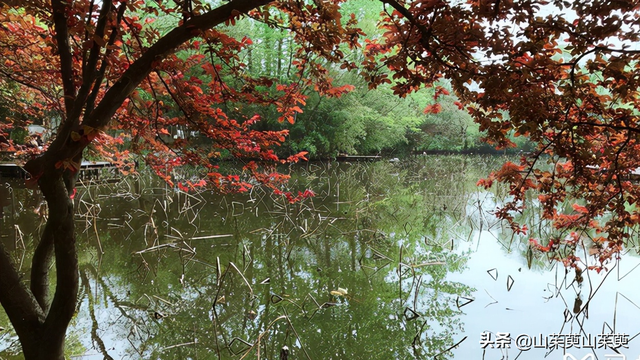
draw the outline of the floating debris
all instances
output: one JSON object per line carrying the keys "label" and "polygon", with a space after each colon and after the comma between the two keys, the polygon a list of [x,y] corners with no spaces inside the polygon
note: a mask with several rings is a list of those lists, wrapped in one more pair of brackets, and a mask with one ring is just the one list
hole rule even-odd
{"label": "floating debris", "polygon": [[434,359],[440,359],[440,356],[454,349],[459,348],[457,347],[469,337],[466,336],[463,338],[455,344],[435,356],[434,355]]}
{"label": "floating debris", "polygon": [[513,279],[510,274],[507,279],[507,290],[510,291],[514,283],[514,279]]}
{"label": "floating debris", "polygon": [[347,294],[348,296],[348,290],[343,288],[338,288],[337,290],[333,290],[329,293],[332,295],[336,296],[340,296],[345,297]]}
{"label": "floating debris", "polygon": [[583,280],[584,280],[582,274],[583,270],[579,267],[576,266],[575,269],[575,280],[578,284],[582,284]]}
{"label": "floating debris", "polygon": [[[458,309],[469,304],[475,300],[474,298],[464,297],[458,296],[456,300],[456,305]],[[459,301],[462,300],[463,300],[463,302]]]}
{"label": "floating debris", "polygon": [[253,345],[250,343],[244,340],[237,337],[234,337],[228,345],[229,350],[231,351],[233,355],[237,355],[250,349]]}
{"label": "floating debris", "polygon": [[288,360],[289,350],[289,349],[286,345],[282,347],[280,353],[280,360]]}
{"label": "floating debris", "polygon": [[494,301],[490,303],[488,303],[485,307],[485,308],[491,305],[499,303],[498,302],[498,301],[490,295],[486,289],[485,290],[485,291],[489,297]]}
{"label": "floating debris", "polygon": [[406,320],[409,321],[411,321],[421,316],[421,315],[412,309],[408,307],[406,307],[403,314],[404,315]]}
{"label": "floating debris", "polygon": [[487,273],[492,277],[494,281],[497,280],[498,276],[498,272],[496,268],[491,269],[487,270]]}
{"label": "floating debris", "polygon": [[579,294],[578,294],[575,299],[574,303],[573,312],[574,314],[578,314],[580,311],[582,307],[582,300]]}
{"label": "floating debris", "polygon": [[338,303],[332,302],[327,302],[323,303],[320,307],[321,308],[327,308],[339,305]]}

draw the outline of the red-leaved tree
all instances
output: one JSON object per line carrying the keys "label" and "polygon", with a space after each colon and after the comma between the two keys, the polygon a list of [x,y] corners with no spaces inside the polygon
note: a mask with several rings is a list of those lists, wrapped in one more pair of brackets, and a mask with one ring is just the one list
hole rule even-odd
{"label": "red-leaved tree", "polygon": [[[517,217],[528,203],[541,212],[542,224],[533,224],[550,228],[544,238],[530,238],[531,245],[570,266],[583,266],[584,260],[575,256],[577,246],[589,246],[599,264],[590,266],[599,271],[628,243],[634,246],[638,243],[631,236],[640,223],[640,211],[636,205],[640,195],[640,111],[640,4],[633,0],[608,1],[512,0],[426,1],[382,0],[384,7],[382,26],[386,31],[382,39],[367,41],[364,67],[369,80],[374,84],[393,82],[396,93],[401,96],[442,79],[448,80],[461,100],[458,105],[467,109],[486,134],[486,140],[500,148],[513,146],[513,137],[526,137],[537,144],[537,150],[517,163],[509,162],[478,184],[490,188],[495,181],[508,184],[510,197],[497,209],[496,214],[508,222],[516,233],[527,233],[533,226],[517,222]],[[426,112],[439,112],[438,103],[427,107]],[[448,91],[436,85],[435,98]],[[383,62],[391,73],[379,71]]]}
{"label": "red-leaved tree", "polygon": [[[3,1],[0,6],[0,86],[4,111],[9,114],[1,127],[3,148],[18,151],[30,176],[28,183],[42,191],[49,209],[46,225],[33,255],[30,282],[26,283],[13,265],[10,257],[0,243],[0,301],[19,337],[26,359],[63,359],[66,329],[76,309],[78,289],[78,264],[74,231],[73,199],[77,175],[85,151],[97,152],[126,170],[130,167],[129,150],[141,154],[155,172],[169,182],[175,181],[167,176],[175,166],[192,164],[203,170],[200,178],[176,183],[182,189],[207,185],[225,191],[244,191],[258,183],[274,187],[287,178],[260,164],[294,162],[304,157],[303,153],[279,160],[273,149],[284,141],[287,131],[255,131],[252,125],[261,119],[257,116],[243,118],[232,108],[245,104],[275,107],[281,121],[292,121],[305,103],[304,89],[310,86],[326,96],[338,96],[349,90],[349,86],[335,87],[322,64],[344,62],[342,48],[357,46],[360,33],[351,20],[341,21],[338,1],[307,3],[298,1],[234,0],[215,5],[195,0],[169,2],[133,0],[30,0],[26,1]],[[240,56],[242,50],[251,45],[250,34],[240,39],[227,35],[224,30],[238,21],[260,21],[290,30],[295,36],[297,46],[293,65],[300,75],[298,82],[280,84],[274,79],[250,76]],[[56,132],[43,149],[22,147],[7,139],[7,130],[28,124],[35,119],[42,119]],[[215,164],[223,155],[247,159],[242,174],[224,174]],[[55,290],[50,297],[49,282],[55,275]]]}

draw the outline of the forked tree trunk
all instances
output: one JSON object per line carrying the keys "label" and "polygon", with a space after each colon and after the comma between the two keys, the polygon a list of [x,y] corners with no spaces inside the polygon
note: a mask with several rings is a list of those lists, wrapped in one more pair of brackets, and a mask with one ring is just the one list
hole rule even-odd
{"label": "forked tree trunk", "polygon": [[[73,202],[69,195],[75,187],[76,174],[67,172],[61,176],[57,174],[50,179],[46,178],[41,179],[40,186],[49,208],[49,216],[41,242],[53,238],[55,260],[56,258],[56,291],[45,321],[41,327],[37,358],[33,360],[56,359],[64,360],[64,348],[66,331],[69,323],[75,314],[79,284],[78,264],[74,226],[74,209]],[[37,299],[41,303],[48,303],[48,299]]]}
{"label": "forked tree trunk", "polygon": [[[44,173],[39,181],[40,186],[49,207],[49,215],[46,226],[36,250],[32,266],[31,291],[24,286],[8,255],[4,249],[0,249],[0,272],[0,286],[4,287],[0,292],[0,299],[19,337],[25,360],[64,360],[64,350],[66,330],[75,312],[78,292],[78,266],[75,242],[73,203],[68,194],[67,186],[73,187],[76,177],[72,174],[62,174],[58,171],[49,171]],[[51,261],[55,256],[56,263],[55,269],[56,279],[55,296],[51,302],[48,296],[49,272]]]}

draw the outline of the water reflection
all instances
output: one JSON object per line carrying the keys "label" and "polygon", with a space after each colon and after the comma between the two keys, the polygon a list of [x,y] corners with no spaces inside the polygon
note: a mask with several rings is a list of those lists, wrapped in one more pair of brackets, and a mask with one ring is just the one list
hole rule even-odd
{"label": "water reflection", "polygon": [[[615,333],[627,332],[631,338],[638,309],[632,307],[638,294],[622,291],[625,285],[612,277],[597,288],[602,279],[586,273],[582,284],[528,249],[527,240],[507,232],[486,210],[494,208],[501,194],[478,192],[474,182],[502,159],[439,156],[419,158],[404,163],[330,164],[312,163],[293,170],[291,186],[297,189],[311,188],[319,195],[301,204],[289,204],[285,198],[257,189],[245,195],[181,194],[148,177],[141,176],[114,184],[89,187],[77,194],[78,228],[81,233],[81,304],[73,327],[68,355],[86,359],[256,359],[458,359],[543,358],[547,350],[537,349],[520,353],[512,343],[511,349],[480,349],[481,333],[541,334],[560,333],[603,333],[601,320],[611,315],[611,308],[619,309],[607,323]],[[31,190],[8,190],[11,197],[0,194],[5,214],[2,236],[23,268],[42,214]],[[0,357],[12,358],[18,350],[10,330],[1,330],[0,335]],[[627,256],[616,269],[632,267],[637,259]],[[0,313],[0,327],[9,328],[5,315]],[[548,358],[562,358],[562,349],[551,353]]]}

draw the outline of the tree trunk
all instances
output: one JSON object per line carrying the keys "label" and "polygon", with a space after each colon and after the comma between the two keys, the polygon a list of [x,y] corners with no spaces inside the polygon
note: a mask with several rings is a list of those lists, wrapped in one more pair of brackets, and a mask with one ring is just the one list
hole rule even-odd
{"label": "tree trunk", "polygon": [[[49,216],[43,233],[34,255],[35,262],[32,266],[32,292],[20,280],[20,276],[7,253],[0,247],[0,299],[18,335],[26,360],[64,360],[65,335],[69,323],[75,314],[78,290],[78,264],[75,244],[73,203],[69,196],[70,190],[75,185],[75,174],[63,173],[52,166],[40,177],[39,184],[49,207]],[[48,287],[50,274],[48,265],[55,256],[56,289],[53,301],[49,302]]]}
{"label": "tree trunk", "polygon": [[25,360],[65,360],[64,353],[64,333],[61,340],[59,335],[49,339],[44,332],[40,331],[39,334],[28,340],[20,338],[21,343]]}
{"label": "tree trunk", "polygon": [[76,246],[76,240],[74,228],[74,206],[70,195],[75,186],[76,174],[68,172],[62,174],[53,171],[49,177],[46,173],[40,181],[40,186],[49,207],[49,216],[45,230],[51,229],[52,234],[43,234],[43,241],[47,235],[53,237],[56,266],[56,291],[45,321],[42,325],[41,333],[42,337],[38,346],[40,350],[38,359],[64,359],[64,347],[66,331],[69,323],[75,314],[79,284],[78,264]]}

